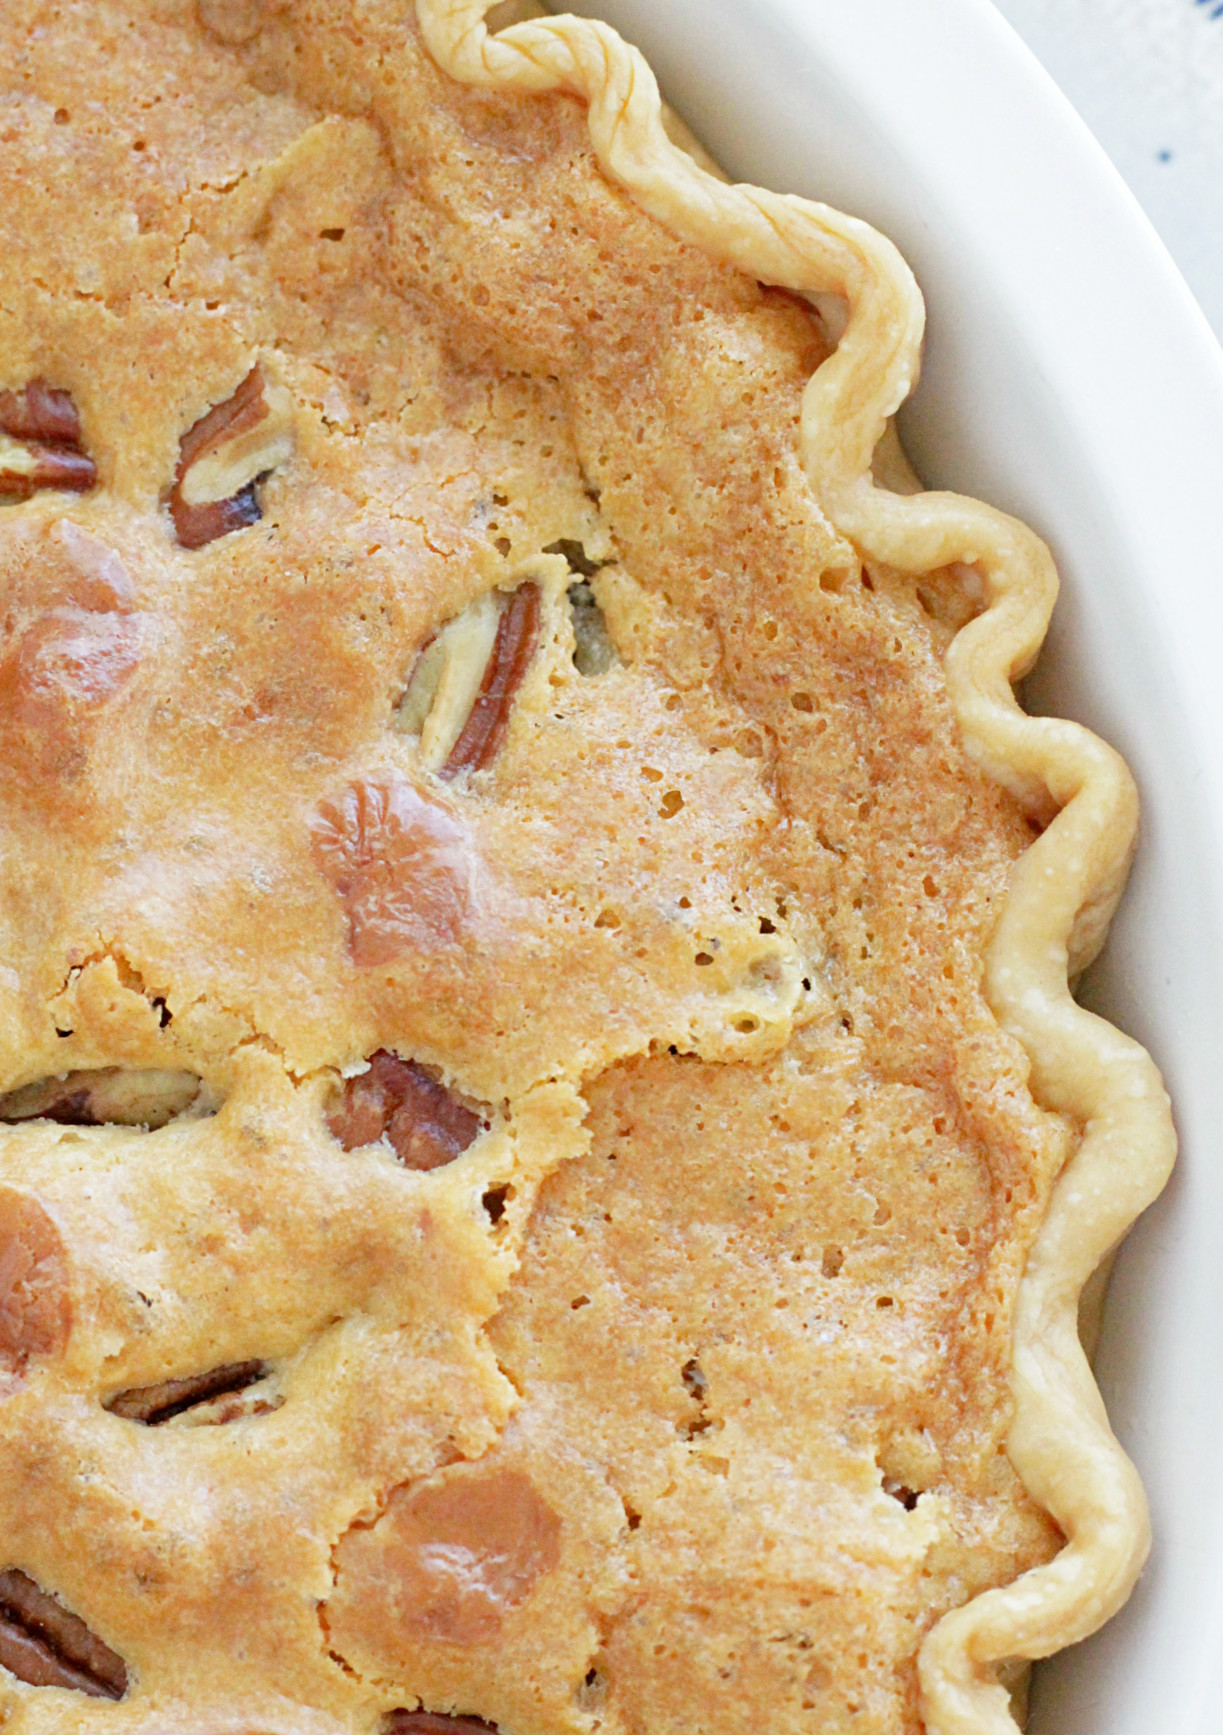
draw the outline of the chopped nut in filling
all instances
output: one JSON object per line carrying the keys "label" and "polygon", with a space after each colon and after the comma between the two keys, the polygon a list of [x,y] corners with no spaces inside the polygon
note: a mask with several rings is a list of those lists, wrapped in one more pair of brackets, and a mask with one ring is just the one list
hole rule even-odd
{"label": "chopped nut in filling", "polygon": [[0,502],[26,500],[38,491],[56,489],[82,493],[92,488],[97,480],[96,465],[83,448],[79,417],[70,394],[36,379],[20,390],[0,391]]}
{"label": "chopped nut in filling", "polygon": [[112,1414],[153,1427],[174,1422],[189,1425],[218,1424],[274,1412],[282,1400],[268,1390],[254,1391],[270,1371],[263,1361],[249,1360],[215,1368],[203,1374],[165,1381],[152,1386],[125,1390],[112,1397],[105,1406]]}
{"label": "chopped nut in filling", "polygon": [[483,1129],[485,1122],[418,1064],[381,1049],[370,1057],[367,1071],[347,1080],[326,1113],[328,1129],[346,1151],[385,1140],[408,1169],[429,1170],[447,1164],[467,1150]]}
{"label": "chopped nut in filling", "polygon": [[121,1700],[127,1691],[127,1670],[123,1660],[89,1629],[85,1622],[18,1569],[0,1570],[0,1664],[27,1685],[65,1688],[112,1700]]}
{"label": "chopped nut in filling", "polygon": [[582,579],[571,584],[567,591],[575,642],[573,661],[580,674],[591,677],[605,673],[617,660],[617,652],[607,627],[606,619],[588,580]]}
{"label": "chopped nut in filling", "polygon": [[540,587],[528,581],[512,593],[488,592],[440,629],[421,652],[396,713],[396,727],[405,734],[419,736],[421,763],[449,781],[463,771],[484,769],[493,762],[508,725],[511,705],[534,654],[539,632]]}
{"label": "chopped nut in filling", "polygon": [[42,1119],[69,1126],[98,1126],[111,1124],[155,1130],[191,1112],[197,1115],[213,1112],[216,1106],[199,1076],[182,1070],[105,1068],[91,1071],[75,1071],[37,1081],[0,1096],[0,1122],[16,1123]]}
{"label": "chopped nut in filling", "polygon": [[497,1725],[472,1716],[457,1714],[446,1714],[422,1710],[411,1711],[400,1709],[389,1713],[384,1720],[381,1735],[498,1735]]}
{"label": "chopped nut in filling", "polygon": [[257,366],[244,378],[231,397],[207,412],[181,437],[179,461],[169,503],[178,540],[184,548],[197,549],[235,530],[257,522],[261,516],[255,485],[293,454],[293,415],[290,397],[283,388],[268,385]]}

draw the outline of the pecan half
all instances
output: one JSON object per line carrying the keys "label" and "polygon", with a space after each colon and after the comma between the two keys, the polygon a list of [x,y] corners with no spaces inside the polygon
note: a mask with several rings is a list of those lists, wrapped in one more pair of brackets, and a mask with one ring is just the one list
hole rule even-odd
{"label": "pecan half", "polygon": [[498,1726],[482,1719],[465,1715],[445,1714],[422,1710],[411,1711],[400,1709],[388,1713],[383,1724],[382,1735],[498,1735]]}
{"label": "pecan half", "polygon": [[182,1070],[104,1068],[69,1072],[61,1076],[42,1079],[0,1096],[0,1121],[14,1123],[40,1119],[71,1126],[93,1126],[111,1124],[155,1130],[195,1108],[201,1112],[212,1112],[212,1101],[198,1075]]}
{"label": "pecan half", "polygon": [[26,1684],[74,1689],[93,1696],[121,1700],[127,1689],[127,1665],[84,1622],[17,1568],[0,1572],[0,1663]]}
{"label": "pecan half", "polygon": [[293,453],[293,403],[284,388],[268,386],[257,366],[242,381],[230,398],[207,412],[180,438],[180,457],[168,503],[179,543],[187,549],[197,549],[232,531],[257,522],[262,516],[255,489],[257,483]]}
{"label": "pecan half", "polygon": [[396,711],[396,726],[404,733],[420,735],[422,763],[448,781],[464,771],[487,768],[496,755],[508,725],[511,704],[533,658],[539,633],[541,598],[539,585],[529,581],[512,593],[488,592],[443,626],[422,650]]}
{"label": "pecan half", "polygon": [[326,1114],[328,1129],[346,1151],[376,1143],[385,1137],[405,1167],[423,1171],[443,1166],[463,1154],[483,1129],[482,1120],[414,1061],[406,1061],[384,1049],[371,1055],[368,1071],[347,1080]]}
{"label": "pecan half", "polygon": [[0,501],[24,500],[44,488],[84,492],[93,486],[97,480],[96,466],[83,448],[78,414],[70,394],[37,378],[18,391],[0,391]]}
{"label": "pecan half", "polygon": [[222,1423],[253,1415],[268,1414],[280,1406],[280,1399],[250,1391],[270,1372],[267,1364],[257,1359],[224,1365],[200,1374],[166,1381],[151,1386],[125,1390],[109,1400],[104,1406],[110,1413],[152,1427],[180,1420],[192,1425]]}

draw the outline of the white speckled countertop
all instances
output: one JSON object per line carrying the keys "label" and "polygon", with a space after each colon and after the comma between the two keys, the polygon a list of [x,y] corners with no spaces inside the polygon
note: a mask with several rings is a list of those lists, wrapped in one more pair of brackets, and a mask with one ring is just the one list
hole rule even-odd
{"label": "white speckled countertop", "polygon": [[1115,163],[1163,239],[1218,335],[1223,336],[1223,0],[994,0],[1064,91]]}

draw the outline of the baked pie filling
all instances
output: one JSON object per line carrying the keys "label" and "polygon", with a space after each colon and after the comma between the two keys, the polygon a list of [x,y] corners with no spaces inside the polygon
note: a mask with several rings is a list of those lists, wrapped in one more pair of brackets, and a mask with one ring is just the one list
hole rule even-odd
{"label": "baked pie filling", "polygon": [[[1036,652],[1054,579],[1036,538],[976,503],[919,494],[886,422],[914,377],[921,303],[887,243],[826,209],[726,185],[668,142],[647,68],[604,28],[557,18],[485,34],[479,4],[369,0],[7,0],[0,12],[1,196],[11,221],[0,271],[0,1722],[15,1735],[595,1735],[981,1735],[1014,1727],[1026,1661],[1090,1630],[1126,1592],[1145,1547],[1140,1491],[1091,1403],[1072,1321],[1079,1285],[1160,1181],[1172,1153],[1161,1092],[1142,1051],[1074,1009],[1064,982],[1101,942],[1128,859],[1133,803],[1124,767],[1081,730],[1023,719],[1007,686]],[[1061,1175],[1097,1176],[1090,1222]]]}

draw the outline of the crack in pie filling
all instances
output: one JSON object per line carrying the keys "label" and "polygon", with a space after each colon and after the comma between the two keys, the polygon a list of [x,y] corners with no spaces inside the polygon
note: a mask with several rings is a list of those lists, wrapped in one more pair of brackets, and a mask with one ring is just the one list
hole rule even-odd
{"label": "crack in pie filling", "polygon": [[491,35],[477,1],[4,0],[0,177],[10,223],[0,273],[0,1722],[15,1735],[1006,1735],[1020,1716],[1027,1662],[1089,1633],[1125,1599],[1147,1549],[1143,1494],[1107,1426],[1076,1331],[1081,1287],[1165,1177],[1174,1148],[1160,1079],[1139,1047],[1074,1004],[1068,986],[1100,947],[1129,863],[1136,798],[1117,756],[1076,725],[1023,716],[1010,690],[1037,654],[1057,585],[1047,551],[1024,527],[973,501],[919,491],[888,421],[916,378],[922,302],[897,253],[868,226],[812,203],[727,184],[659,102],[649,68],[604,25],[500,10]]}

